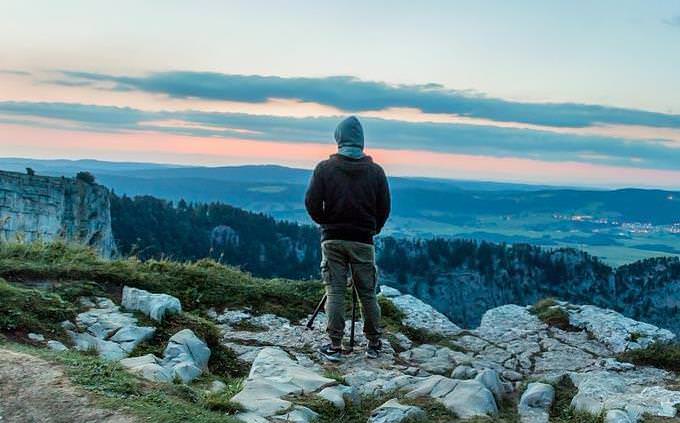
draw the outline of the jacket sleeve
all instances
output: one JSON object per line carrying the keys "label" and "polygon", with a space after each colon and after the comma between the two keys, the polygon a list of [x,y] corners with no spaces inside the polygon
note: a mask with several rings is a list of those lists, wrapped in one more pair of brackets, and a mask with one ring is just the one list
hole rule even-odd
{"label": "jacket sleeve", "polygon": [[323,178],[321,177],[320,165],[317,165],[312,175],[305,197],[305,205],[308,213],[314,222],[318,224],[324,223],[325,218],[324,208],[325,190]]}
{"label": "jacket sleeve", "polygon": [[391,210],[391,198],[389,186],[386,176],[382,169],[380,167],[378,185],[376,214],[377,233],[380,233],[389,217]]}

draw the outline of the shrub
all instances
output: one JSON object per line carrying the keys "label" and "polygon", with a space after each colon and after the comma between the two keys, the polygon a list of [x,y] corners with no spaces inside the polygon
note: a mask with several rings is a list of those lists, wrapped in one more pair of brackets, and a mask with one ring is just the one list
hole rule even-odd
{"label": "shrub", "polygon": [[85,171],[81,171],[76,174],[76,180],[81,181],[88,184],[93,184],[95,183],[95,179],[94,175],[89,172]]}

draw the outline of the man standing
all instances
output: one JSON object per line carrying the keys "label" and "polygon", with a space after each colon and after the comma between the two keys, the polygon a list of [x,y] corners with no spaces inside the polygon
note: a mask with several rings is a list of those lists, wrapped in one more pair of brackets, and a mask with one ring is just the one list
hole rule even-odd
{"label": "man standing", "polygon": [[364,325],[364,332],[369,342],[366,353],[369,358],[377,358],[381,347],[380,310],[377,300],[377,278],[373,237],[381,231],[389,215],[391,204],[388,182],[383,169],[363,152],[364,138],[362,126],[356,117],[351,116],[340,122],[335,131],[335,139],[338,145],[338,153],[319,163],[315,169],[306,194],[305,202],[307,210],[312,219],[321,226],[322,240],[322,253],[321,272],[327,295],[326,312],[328,320],[327,331],[331,342],[321,348],[320,353],[330,361],[340,361],[345,323],[345,292],[349,273],[352,279],[361,303]]}

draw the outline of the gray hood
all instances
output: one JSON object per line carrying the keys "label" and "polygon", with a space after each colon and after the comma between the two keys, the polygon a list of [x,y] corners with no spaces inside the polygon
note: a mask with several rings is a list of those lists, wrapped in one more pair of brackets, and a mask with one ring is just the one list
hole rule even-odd
{"label": "gray hood", "polygon": [[353,158],[360,158],[364,156],[363,150],[364,146],[364,138],[362,125],[355,116],[350,116],[338,124],[335,131],[335,139],[338,146],[338,153],[345,156]]}

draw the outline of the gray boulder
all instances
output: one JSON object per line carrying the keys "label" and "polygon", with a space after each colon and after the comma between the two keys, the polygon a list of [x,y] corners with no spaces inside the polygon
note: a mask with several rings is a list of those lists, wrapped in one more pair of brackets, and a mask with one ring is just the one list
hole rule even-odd
{"label": "gray boulder", "polygon": [[399,423],[408,421],[409,422],[423,420],[426,418],[426,414],[421,408],[414,406],[402,405],[395,399],[390,399],[372,412],[372,413],[368,420],[369,423]]}
{"label": "gray boulder", "polygon": [[455,368],[451,374],[451,378],[456,379],[472,379],[477,375],[478,371],[470,366],[466,365],[460,365]]}
{"label": "gray boulder", "polygon": [[164,357],[162,366],[172,372],[173,376],[180,379],[184,383],[188,383],[201,375],[207,367],[211,352],[206,343],[200,339],[189,329],[185,329],[178,332],[170,338],[168,345],[164,351]]}
{"label": "gray boulder", "polygon": [[481,383],[476,380],[464,380],[459,382],[455,388],[440,401],[447,409],[453,412],[462,419],[477,417],[496,416],[498,413],[498,408],[492,392]]}
{"label": "gray boulder", "polygon": [[27,336],[29,339],[35,342],[44,342],[45,340],[44,336],[41,334],[29,333]]}
{"label": "gray boulder", "polygon": [[337,409],[343,410],[346,406],[346,404],[355,404],[360,402],[360,397],[356,389],[350,386],[340,385],[326,387],[316,394],[322,398],[332,403]]}
{"label": "gray boulder", "polygon": [[480,373],[474,378],[492,392],[496,400],[496,401],[500,401],[506,393],[506,387],[500,379],[498,374],[496,371],[487,369],[480,372]]}
{"label": "gray boulder", "polygon": [[173,381],[173,374],[170,370],[165,368],[161,365],[162,361],[151,353],[146,355],[137,357],[123,359],[119,362],[121,366],[130,372],[151,381],[168,383]]}
{"label": "gray boulder", "polygon": [[617,410],[609,410],[605,417],[605,423],[635,423],[638,419],[631,419],[628,413],[622,410],[615,409]]}
{"label": "gray boulder", "polygon": [[555,391],[553,386],[548,384],[535,382],[529,384],[525,392],[522,394],[518,408],[522,423],[547,423],[549,420],[549,411],[555,398]]}
{"label": "gray boulder", "polygon": [[150,293],[144,290],[125,286],[123,290],[122,302],[122,306],[130,310],[135,310],[140,311],[151,318],[157,321],[162,321],[165,316],[171,314],[177,314],[181,312],[181,303],[177,298],[166,294],[158,294]]}
{"label": "gray boulder", "polygon": [[156,328],[152,327],[143,327],[132,325],[131,325],[120,328],[114,335],[109,338],[109,340],[120,344],[122,349],[129,353],[131,352],[141,343],[152,338],[155,333]]}

